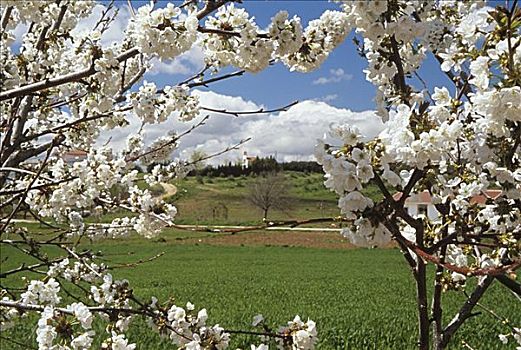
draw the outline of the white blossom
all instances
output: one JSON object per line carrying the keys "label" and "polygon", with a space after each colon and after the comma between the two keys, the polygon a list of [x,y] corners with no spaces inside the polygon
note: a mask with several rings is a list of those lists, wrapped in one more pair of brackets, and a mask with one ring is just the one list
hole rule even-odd
{"label": "white blossom", "polygon": [[73,303],[66,308],[71,311],[72,311],[75,317],[77,318],[81,325],[85,330],[89,330],[91,327],[93,319],[93,316],[87,306],[86,306],[82,303]]}
{"label": "white blossom", "polygon": [[198,19],[189,14],[183,22],[181,19],[182,10],[169,2],[166,7],[153,10],[152,6],[146,5],[139,8],[129,25],[127,31],[141,52],[150,55],[158,55],[161,60],[172,59],[189,50],[195,42],[197,38]]}

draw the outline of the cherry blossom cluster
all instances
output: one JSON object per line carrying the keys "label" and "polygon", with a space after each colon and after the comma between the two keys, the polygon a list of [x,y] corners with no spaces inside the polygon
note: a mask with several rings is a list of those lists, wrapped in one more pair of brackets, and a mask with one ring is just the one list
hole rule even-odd
{"label": "cherry blossom cluster", "polygon": [[346,14],[340,11],[327,11],[318,19],[310,21],[304,32],[299,17],[289,18],[287,11],[281,11],[273,17],[267,33],[260,33],[259,27],[244,9],[235,7],[233,3],[216,12],[215,16],[208,19],[205,24],[206,28],[215,29],[204,36],[203,45],[208,63],[217,67],[233,65],[252,72],[257,72],[267,67],[271,60],[279,59],[293,70],[307,72],[315,69],[320,66],[332,50],[338,46],[345,38],[350,30]]}
{"label": "cherry blossom cluster", "polygon": [[258,37],[259,28],[254,21],[245,10],[246,9],[235,7],[233,3],[219,9],[215,15],[206,19],[205,26],[209,28],[237,33],[239,35],[222,36],[215,34],[208,34],[204,37],[203,44],[206,55],[206,61],[213,66],[218,67],[233,65],[247,70],[253,72],[259,72],[267,67],[271,58],[274,47],[273,41],[267,38],[262,38]]}
{"label": "cherry blossom cluster", "polygon": [[[177,212],[175,206],[165,203],[161,200],[152,196],[147,189],[140,189],[135,185],[137,170],[128,171],[124,158],[113,155],[110,149],[104,148],[98,150],[93,149],[87,159],[70,165],[58,158],[50,167],[52,177],[55,182],[65,178],[70,180],[59,185],[50,193],[37,190],[28,191],[26,202],[40,215],[47,217],[52,217],[59,222],[68,222],[70,227],[69,235],[86,235],[92,238],[98,237],[113,237],[121,235],[125,236],[130,228],[147,237],[156,236],[162,228],[171,223]],[[103,202],[107,208],[122,206],[139,214],[130,218],[116,218],[111,225],[98,224],[94,225],[86,225],[81,212],[86,210],[95,213],[103,214],[104,210],[99,204]],[[129,197],[113,198],[110,193],[115,190],[122,192],[127,191]],[[156,153],[160,155],[172,150],[165,146],[163,151]],[[27,182],[20,182],[17,188],[23,188],[27,186]],[[49,181],[42,179],[40,184],[44,185]]]}
{"label": "cherry blossom cluster", "polygon": [[116,96],[120,88],[114,81],[117,81],[120,75],[119,66],[119,62],[116,58],[116,51],[113,49],[108,49],[103,51],[99,58],[95,62],[94,67],[97,73],[92,77],[93,81],[90,86],[96,87],[97,95],[91,95],[92,99],[87,101],[79,108],[80,114],[96,112],[99,113],[104,113],[111,109],[114,103],[112,98]]}
{"label": "cherry blossom cluster", "polygon": [[7,0],[1,5],[4,7],[13,6],[15,12],[13,15],[14,19],[14,23],[20,22],[25,24],[33,22],[43,25],[51,25],[58,15],[60,11],[60,7],[68,7],[68,11],[64,16],[64,20],[62,24],[62,30],[67,31],[73,29],[77,24],[78,19],[89,15],[96,3],[96,2],[92,0],[79,1],[67,0],[63,1],[58,4],[51,0],[46,0],[26,1],[20,2],[16,0]]}
{"label": "cherry blossom cluster", "polygon": [[162,60],[173,59],[191,48],[197,39],[198,19],[192,14],[187,14],[185,19],[182,20],[182,10],[169,2],[165,8],[153,9],[152,5],[146,5],[139,8],[135,16],[130,22],[127,30],[127,34],[132,40],[141,52],[148,55],[156,55]]}
{"label": "cherry blossom cluster", "polygon": [[386,103],[400,103],[401,99],[397,97],[393,82],[394,76],[398,73],[399,69],[396,65],[387,63],[395,61],[400,56],[402,74],[411,74],[420,66],[425,56],[425,43],[419,39],[423,38],[427,29],[424,22],[420,22],[410,14],[414,13],[418,17],[423,18],[428,9],[432,8],[432,2],[400,1],[393,3],[393,7],[389,6],[387,1],[350,1],[342,3],[344,11],[348,14],[348,20],[356,28],[356,32],[363,35],[360,50],[367,60],[368,68],[364,70],[367,80],[374,84],[378,89],[376,98],[379,114],[383,117],[387,117]]}
{"label": "cherry blossom cluster", "polygon": [[206,323],[208,316],[206,309],[202,309],[195,313],[195,306],[188,302],[185,308],[173,305],[166,311],[166,324],[158,324],[151,322],[151,326],[170,338],[172,342],[180,347],[184,347],[187,349],[205,349],[209,348],[222,349],[227,349],[231,335],[223,330],[219,325],[207,326]]}
{"label": "cherry blossom cluster", "polygon": [[[320,141],[316,148],[315,157],[323,166],[326,176],[325,185],[340,196],[339,206],[343,215],[351,223],[342,232],[354,244],[364,246],[387,245],[392,238],[400,241],[404,248],[412,244],[444,248],[434,253],[450,265],[446,286],[454,282],[464,282],[467,277],[463,271],[500,267],[519,258],[519,233],[521,229],[521,187],[519,145],[521,91],[513,76],[519,74],[519,31],[508,39],[499,35],[506,20],[506,11],[495,10],[475,2],[458,2],[456,8],[442,1],[438,4],[411,2],[358,1],[343,3],[343,8],[359,35],[360,51],[368,60],[367,80],[375,84],[379,92],[377,98],[386,125],[375,139],[369,140],[354,127],[348,125],[333,127],[331,134],[340,144],[330,145]],[[427,49],[438,57],[443,71],[449,72],[458,90],[454,93],[445,88],[435,87],[432,95],[427,89],[416,91],[410,77],[421,64]],[[400,196],[407,196],[427,191],[439,215],[435,218],[430,217],[414,218],[409,215]],[[362,194],[368,184],[377,185],[385,198],[377,204]],[[490,198],[490,189],[497,189],[498,195]],[[397,216],[401,229],[391,220]],[[441,45],[438,41],[451,41],[451,45]],[[416,252],[407,248],[410,254],[416,258]],[[418,231],[424,237],[418,243]]]}
{"label": "cherry blossom cluster", "polygon": [[320,66],[328,56],[330,52],[342,43],[351,29],[351,25],[347,16],[344,12],[338,11],[327,10],[317,19],[309,22],[302,36],[303,43],[299,50],[284,57],[283,62],[293,70],[304,72],[308,72],[313,70]]}
{"label": "cherry blossom cluster", "polygon": [[279,328],[279,334],[291,336],[291,338],[286,337],[282,338],[279,338],[279,348],[284,348],[290,338],[291,348],[295,350],[306,349],[313,349],[317,338],[316,323],[309,319],[304,323],[298,315],[292,320],[288,322],[287,326]]}
{"label": "cherry blossom cluster", "polygon": [[[288,322],[286,326],[279,327],[276,332],[277,336],[271,341],[276,345],[277,349],[291,349],[295,350],[306,349],[313,349],[317,340],[317,332],[315,322],[309,319],[305,322],[303,322],[300,316],[296,315],[294,319]],[[252,326],[273,332],[262,314],[259,314],[253,317]],[[254,345],[250,345],[252,350],[264,350],[269,349],[270,339],[263,335],[260,336],[261,342],[258,346]]]}
{"label": "cherry blossom cluster", "polygon": [[172,113],[178,111],[179,119],[183,121],[189,121],[196,117],[199,113],[199,100],[197,96],[190,94],[189,88],[185,85],[171,87],[167,86],[163,89],[163,93],[159,94],[157,87],[154,83],[149,83],[145,81],[137,93],[130,93],[130,98],[135,115],[139,117],[144,123],[154,124],[166,121]]}
{"label": "cherry blossom cluster", "polygon": [[100,275],[106,270],[106,266],[103,264],[98,265],[92,261],[92,259],[88,257],[83,257],[81,261],[74,261],[68,258],[65,258],[50,265],[47,274],[50,278],[62,278],[70,282],[78,281],[93,282],[98,280]]}
{"label": "cherry blossom cluster", "polygon": [[269,35],[276,43],[275,51],[274,53],[276,57],[283,58],[298,51],[301,47],[303,43],[303,34],[302,25],[299,18],[296,16],[289,20],[289,15],[287,11],[280,11],[272,18],[272,22],[269,28]]}
{"label": "cherry blossom cluster", "polygon": [[[110,322],[106,330],[110,336],[103,341],[102,348],[119,349],[134,349],[137,345],[130,342],[124,335],[136,315],[144,316],[149,327],[182,349],[228,349],[231,334],[218,324],[211,326],[207,324],[208,316],[206,309],[196,311],[194,305],[189,302],[183,308],[170,302],[160,303],[154,296],[149,303],[134,303],[134,298],[127,280],[114,280],[110,274],[97,273],[97,278],[90,290],[90,298],[100,306],[90,307],[81,302],[75,302],[64,307],[57,305],[61,301],[57,297],[60,287],[57,281],[52,277],[46,284],[40,281],[32,281],[22,296],[22,300],[18,302],[7,297],[2,298],[0,305],[2,313],[1,326],[3,331],[13,326],[16,318],[20,317],[20,310],[41,307],[36,333],[39,349],[59,348],[64,349],[90,349],[96,333],[93,329],[93,323],[102,320]],[[282,349],[309,350],[314,349],[317,333],[315,324],[311,319],[304,323],[298,315],[285,326],[280,327],[275,336],[278,348]],[[265,342],[275,335],[268,333],[262,337]],[[254,326],[264,321],[262,316],[258,316]],[[263,344],[257,347],[252,344],[251,348],[264,349],[268,346]]]}
{"label": "cherry blossom cluster", "polygon": [[[6,23],[6,30],[1,34],[2,59],[2,80],[8,88],[32,81],[26,77],[41,76],[45,77],[51,72],[47,69],[52,65],[60,60],[67,49],[57,37],[47,41],[48,49],[43,51],[38,47],[39,33],[43,30],[47,31],[60,18],[59,34],[70,32],[76,26],[79,20],[88,16],[95,5],[95,1],[88,0],[84,1],[63,1],[59,4],[53,1],[25,1],[9,0],[2,2],[2,8],[12,8],[10,15],[12,19]],[[16,60],[16,55],[10,47],[14,42],[15,38],[13,32],[16,26],[22,23],[27,25],[33,23],[32,31],[28,31],[23,35],[22,42],[24,55]],[[21,68],[28,70],[31,74],[20,74]],[[68,9],[61,15],[64,8]]]}

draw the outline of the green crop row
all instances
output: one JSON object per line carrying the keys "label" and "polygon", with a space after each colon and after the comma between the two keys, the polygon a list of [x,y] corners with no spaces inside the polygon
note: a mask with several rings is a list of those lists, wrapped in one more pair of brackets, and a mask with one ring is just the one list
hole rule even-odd
{"label": "green crop row", "polygon": [[[165,253],[160,259],[131,268],[114,270],[115,277],[129,279],[134,287],[135,294],[145,299],[155,296],[163,300],[174,295],[178,304],[183,305],[190,301],[200,307],[206,307],[211,321],[230,329],[250,329],[251,317],[261,312],[270,324],[280,326],[298,314],[305,319],[310,318],[317,322],[320,349],[415,349],[416,334],[416,312],[414,283],[406,265],[396,249],[372,249],[332,250],[309,248],[261,247],[220,247],[204,245],[177,245],[173,239],[165,243],[133,239],[127,242],[107,243],[85,246],[90,249],[103,251],[112,263],[135,261],[153,256],[161,251]],[[476,349],[509,349],[500,343],[497,334],[509,331],[486,312],[470,319],[457,334],[451,348],[460,349],[462,339]],[[481,303],[519,325],[521,309],[514,297],[499,285],[494,285]],[[174,349],[137,319],[129,333],[130,339],[139,343],[139,349]],[[2,336],[26,342],[28,333],[34,335],[35,319],[29,318]],[[453,317],[464,298],[463,293],[447,292],[444,300],[446,321]],[[2,265],[2,270],[20,263],[24,257],[14,250],[2,249],[2,258],[9,257]],[[247,347],[251,343],[259,343],[259,339],[234,335],[231,349]],[[98,327],[97,332],[103,334],[104,330]],[[7,347],[17,349],[14,344]]]}

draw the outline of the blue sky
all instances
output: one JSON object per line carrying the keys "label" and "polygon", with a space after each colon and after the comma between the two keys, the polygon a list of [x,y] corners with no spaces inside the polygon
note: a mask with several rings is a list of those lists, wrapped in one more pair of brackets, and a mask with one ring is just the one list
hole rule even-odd
{"label": "blue sky", "polygon": [[[305,73],[291,72],[283,64],[279,63],[257,74],[250,74],[235,81],[227,81],[213,87],[214,91],[225,93],[242,92],[242,96],[266,105],[283,105],[290,101],[322,98],[338,96],[328,102],[334,106],[345,107],[356,111],[372,109],[373,104],[374,88],[366,82],[362,70],[365,66],[364,60],[355,53],[354,46],[350,40],[346,40],[342,45],[335,50],[321,67],[312,73]],[[244,5],[250,14],[254,15],[258,24],[262,28],[268,27],[272,16],[280,10],[287,10],[290,15],[298,15],[305,26],[310,20],[318,18],[327,9],[338,9],[338,5],[323,1],[245,1]],[[322,77],[330,77],[330,70],[339,68],[352,78],[333,83],[316,85],[312,82]]]}
{"label": "blue sky", "polygon": [[[301,101],[310,99],[323,100],[333,106],[346,108],[355,111],[361,111],[374,109],[374,102],[375,88],[365,80],[363,70],[367,65],[364,59],[356,53],[355,46],[352,41],[354,35],[352,32],[346,41],[330,54],[329,58],[320,68],[310,73],[291,72],[283,64],[278,63],[257,74],[246,74],[241,77],[224,81],[210,86],[211,91],[229,95],[239,95],[244,98],[269,107],[284,105],[295,100]],[[287,10],[291,16],[296,15],[300,17],[305,27],[310,20],[318,18],[327,9],[340,9],[337,4],[326,1],[319,1],[245,0],[243,4],[235,5],[245,7],[250,14],[254,16],[257,23],[262,29],[269,25],[272,16],[280,10]],[[448,84],[447,78],[443,75],[433,57],[429,56],[419,72],[424,79],[429,82],[430,87]],[[153,79],[159,84],[171,84],[184,78],[188,74],[158,74]],[[343,75],[335,80],[331,81],[332,71],[338,72],[343,69]],[[321,78],[330,83],[318,84],[313,83]],[[168,2],[160,2],[157,6],[163,6]],[[147,2],[135,2],[136,6]],[[222,72],[232,71],[232,69],[226,69]]]}
{"label": "blue sky", "polygon": [[[307,74],[289,71],[283,64],[278,63],[257,74],[246,74],[241,77],[224,81],[210,86],[212,91],[228,95],[240,95],[247,99],[266,106],[281,106],[295,100],[320,99],[326,99],[330,105],[348,108],[355,111],[373,109],[374,89],[371,84],[366,82],[362,71],[366,64],[356,53],[351,37],[347,40],[331,54],[328,60],[318,70]],[[274,14],[281,10],[287,10],[290,16],[296,15],[300,17],[304,27],[309,21],[317,18],[327,9],[339,9],[338,5],[325,1],[283,1],[247,0],[235,6],[246,8],[249,13],[254,16],[257,23],[261,28],[267,28]],[[345,76],[340,81],[324,84],[312,84],[321,77],[327,77],[331,75],[330,70],[344,69]],[[158,75],[153,78],[159,84],[171,84],[184,78],[188,74],[172,74],[170,75]],[[148,2],[137,1],[133,2],[136,7]],[[160,1],[157,6],[165,6],[166,1]],[[234,69],[226,69],[222,72],[232,71]],[[126,5],[125,1],[119,5]]]}
{"label": "blue sky", "polygon": [[[209,88],[197,88],[203,106],[232,110],[255,110],[261,106],[271,108],[283,106],[298,99],[302,103],[285,112],[266,115],[254,115],[238,118],[214,114],[205,127],[184,139],[177,155],[188,156],[195,150],[201,150],[207,153],[217,152],[245,138],[252,137],[251,141],[239,151],[228,153],[214,162],[235,161],[245,150],[251,155],[267,156],[277,154],[279,161],[312,159],[313,146],[317,138],[324,137],[332,124],[351,124],[357,126],[369,137],[374,137],[382,128],[382,123],[371,111],[375,109],[374,98],[376,89],[365,80],[364,70],[368,64],[356,53],[352,32],[344,43],[334,50],[322,66],[311,73],[290,72],[283,64],[278,63],[257,74],[248,73],[242,76],[211,84]],[[260,28],[266,28],[279,10],[287,10],[291,16],[296,15],[300,17],[305,28],[310,20],[316,19],[327,9],[340,9],[337,4],[326,1],[285,1],[245,0],[242,5],[255,19]],[[172,62],[157,63],[155,69],[144,77],[149,81],[154,81],[158,86],[173,85],[192,75],[202,67],[202,56],[193,50]],[[424,79],[430,83],[430,87],[450,85],[433,57],[428,57],[419,72]],[[163,135],[166,130],[181,130],[188,127],[174,120],[160,125],[150,126],[146,129],[147,141]],[[115,142],[123,142],[125,135],[140,127],[135,120],[127,129],[110,135]],[[118,3],[122,10],[122,24],[129,18],[126,0]],[[149,1],[132,1],[136,8]],[[225,68],[221,73],[231,72],[236,68]],[[162,0],[157,6],[165,6],[167,2]],[[110,34],[117,35],[115,28]]]}
{"label": "blue sky", "polygon": [[[359,127],[367,137],[375,137],[382,128],[382,122],[373,114],[375,89],[366,79],[363,70],[368,65],[356,52],[351,33],[344,43],[334,50],[322,66],[311,73],[290,72],[288,68],[278,63],[257,74],[248,74],[209,85],[209,89],[200,87],[194,93],[199,94],[202,106],[237,111],[280,107],[296,100],[302,101],[287,112],[236,117],[214,113],[204,127],[183,139],[181,147],[177,155],[188,156],[195,150],[201,150],[209,154],[217,152],[246,138],[252,137],[252,141],[238,151],[229,153],[214,162],[236,160],[245,150],[251,155],[267,156],[277,154],[280,161],[312,159],[313,146],[317,138],[324,138],[332,124],[349,124]],[[279,10],[287,10],[291,16],[296,15],[302,19],[303,28],[311,20],[319,17],[327,9],[340,9],[337,4],[326,1],[291,1],[245,0],[243,4],[235,5],[245,7],[261,28],[266,28]],[[146,80],[155,82],[157,86],[174,85],[197,72],[204,65],[201,50],[193,49],[175,60],[163,63],[156,61],[153,70],[145,75]],[[103,36],[102,44],[107,45],[111,42],[121,40],[130,17],[126,1],[120,0],[115,3],[121,10],[117,20]],[[419,72],[431,89],[435,86],[452,85],[440,70],[436,61],[429,55]],[[159,125],[148,125],[145,129],[146,141],[151,142],[154,138],[172,131],[182,132],[191,125],[172,120]],[[102,135],[101,142],[111,137],[115,149],[124,144],[126,136],[139,130],[139,121],[131,118],[129,127]],[[91,16],[80,23],[78,32],[90,30],[105,7],[98,4]],[[146,1],[132,1],[134,8],[150,3]],[[19,26],[16,31],[19,39],[24,31],[24,26]],[[167,2],[161,0],[157,6],[165,6]],[[221,73],[232,71],[236,68],[226,68]],[[106,6],[109,1],[101,1]]]}

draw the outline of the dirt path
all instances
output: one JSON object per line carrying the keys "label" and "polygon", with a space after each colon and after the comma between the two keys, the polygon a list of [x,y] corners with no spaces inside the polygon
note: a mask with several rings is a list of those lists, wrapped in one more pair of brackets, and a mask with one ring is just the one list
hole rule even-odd
{"label": "dirt path", "polygon": [[165,192],[165,193],[161,195],[161,198],[164,199],[171,196],[175,195],[177,192],[177,187],[171,184],[167,183],[160,183],[163,188],[164,188]]}
{"label": "dirt path", "polygon": [[327,232],[296,232],[288,231],[284,232],[278,231],[257,231],[255,232],[243,233],[231,235],[220,235],[186,239],[181,243],[190,244],[199,243],[220,246],[271,246],[294,247],[322,248],[333,249],[352,249],[353,247],[346,238],[342,237],[339,233]]}
{"label": "dirt path", "polygon": [[[220,229],[251,229],[257,226],[223,225],[201,225],[183,224],[179,224],[178,227],[185,229],[192,229],[195,231],[199,231],[203,232],[210,231],[219,232]],[[339,228],[305,227],[276,226],[272,226],[263,228],[262,227],[258,228],[259,230],[278,231],[292,231],[315,232],[335,232],[340,233],[342,230]]]}

